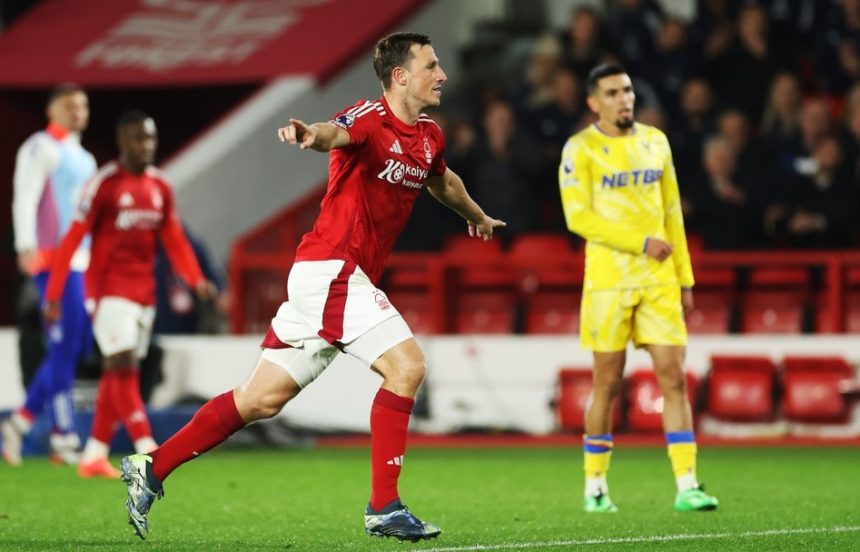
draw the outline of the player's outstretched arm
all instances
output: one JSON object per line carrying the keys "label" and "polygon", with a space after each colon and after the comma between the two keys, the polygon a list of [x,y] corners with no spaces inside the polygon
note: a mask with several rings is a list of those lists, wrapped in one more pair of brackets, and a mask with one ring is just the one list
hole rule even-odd
{"label": "player's outstretched arm", "polygon": [[350,136],[347,131],[331,123],[320,123],[307,124],[297,119],[289,119],[289,124],[278,129],[278,135],[281,142],[297,145],[302,149],[311,149],[322,152],[327,152],[333,149],[344,147],[350,144]]}
{"label": "player's outstretched arm", "polygon": [[70,271],[71,260],[80,243],[88,231],[88,225],[83,221],[77,220],[72,223],[57,250],[53,259],[47,284],[45,298],[44,318],[46,322],[51,323],[57,321],[61,315],[60,303],[67,278]]}
{"label": "player's outstretched arm", "polygon": [[470,236],[480,237],[487,241],[492,239],[495,228],[505,227],[506,223],[488,216],[470,196],[466,190],[462,179],[448,168],[444,174],[427,180],[427,188],[436,199],[450,208],[467,220]]}

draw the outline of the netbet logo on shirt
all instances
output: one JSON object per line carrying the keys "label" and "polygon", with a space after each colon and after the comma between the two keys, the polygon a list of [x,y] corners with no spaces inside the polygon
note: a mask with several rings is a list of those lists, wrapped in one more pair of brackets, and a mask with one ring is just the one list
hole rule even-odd
{"label": "netbet logo on shirt", "polygon": [[419,189],[423,187],[424,183],[428,176],[428,170],[418,167],[412,166],[397,160],[387,159],[385,162],[385,167],[377,176],[391,184],[399,184],[407,187]]}

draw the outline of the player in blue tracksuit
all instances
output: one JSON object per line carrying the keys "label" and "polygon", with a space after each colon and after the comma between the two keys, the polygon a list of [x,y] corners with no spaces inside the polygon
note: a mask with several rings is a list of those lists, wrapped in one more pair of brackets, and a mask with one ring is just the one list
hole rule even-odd
{"label": "player in blue tracksuit", "polygon": [[[43,300],[50,266],[55,251],[71,222],[85,183],[95,174],[97,165],[93,156],[80,145],[80,133],[86,128],[89,117],[89,104],[85,91],[76,84],[63,84],[54,89],[48,101],[47,112],[49,123],[46,128],[31,135],[18,150],[14,178],[13,218],[19,270],[33,278]],[[84,306],[83,275],[88,263],[88,243],[84,243],[76,253],[72,263],[73,271],[68,280],[63,295],[63,316],[58,322],[44,327],[47,344],[47,352],[28,390],[25,404],[0,425],[3,438],[3,458],[12,465],[20,464],[23,437],[30,431],[35,417],[47,408],[52,416],[51,446],[54,460],[64,463],[76,464],[80,440],[74,429],[72,394],[75,372],[80,359],[88,353],[92,342],[90,320]]]}

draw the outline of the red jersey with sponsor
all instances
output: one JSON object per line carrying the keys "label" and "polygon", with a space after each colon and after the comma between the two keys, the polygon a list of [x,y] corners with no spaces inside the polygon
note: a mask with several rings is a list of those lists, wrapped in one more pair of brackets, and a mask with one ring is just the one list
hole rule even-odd
{"label": "red jersey with sponsor", "polygon": [[155,304],[155,286],[154,269],[157,241],[160,237],[172,264],[189,284],[196,285],[202,280],[202,273],[184,234],[177,216],[173,194],[162,173],[150,166],[142,174],[132,174],[115,161],[105,166],[87,186],[73,224],[61,245],[61,253],[55,261],[48,284],[47,300],[57,300],[61,294],[67,272],[69,247],[73,251],[84,234],[89,231],[92,237],[90,265],[85,275],[86,297],[98,299],[107,296],[122,297],[144,305]]}
{"label": "red jersey with sponsor", "polygon": [[354,261],[375,283],[381,274],[384,264],[407,221],[417,197],[428,178],[443,175],[447,167],[442,156],[445,144],[441,129],[427,116],[422,114],[415,125],[410,125],[396,118],[383,97],[374,101],[362,101],[339,113],[330,121],[349,132],[351,140],[349,146],[331,151],[327,192],[321,204],[321,211],[312,230],[304,235],[296,254],[296,261],[340,259]]}

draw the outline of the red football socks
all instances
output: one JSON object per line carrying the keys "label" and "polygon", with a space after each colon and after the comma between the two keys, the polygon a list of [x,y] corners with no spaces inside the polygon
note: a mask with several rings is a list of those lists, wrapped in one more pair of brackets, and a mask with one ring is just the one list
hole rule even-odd
{"label": "red football socks", "polygon": [[116,431],[119,419],[119,415],[114,406],[116,400],[114,396],[114,390],[119,384],[119,374],[115,371],[104,371],[100,378],[95,401],[94,415],[91,432],[91,437],[105,444],[110,444]]}
{"label": "red football socks", "polygon": [[159,448],[151,453],[153,474],[162,483],[177,467],[223,442],[231,435],[246,425],[238,412],[233,395],[233,391],[229,391],[210,400],[197,411],[191,421],[170,438]]}
{"label": "red football socks", "polygon": [[370,419],[371,437],[372,492],[369,507],[378,511],[388,504],[399,498],[397,483],[401,470],[405,451],[408,425],[414,403],[413,399],[396,395],[392,392],[381,388],[376,395],[372,406]]}
{"label": "red football socks", "polygon": [[151,429],[144,404],[140,394],[139,371],[136,367],[128,367],[115,370],[117,378],[114,382],[113,396],[114,400],[114,407],[122,420],[133,443],[144,437],[151,437]]}

